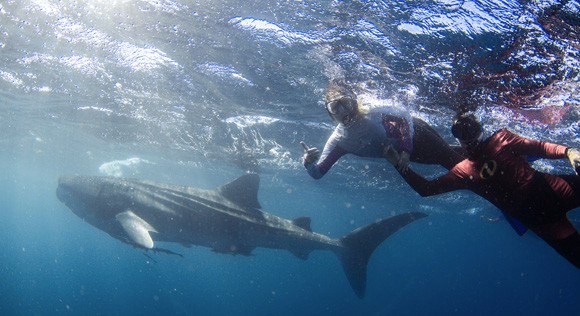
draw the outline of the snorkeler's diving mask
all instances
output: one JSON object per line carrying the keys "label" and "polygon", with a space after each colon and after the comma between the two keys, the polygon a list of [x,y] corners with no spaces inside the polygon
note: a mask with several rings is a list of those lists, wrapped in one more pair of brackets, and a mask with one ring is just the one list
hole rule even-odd
{"label": "snorkeler's diving mask", "polygon": [[329,113],[334,120],[341,123],[346,124],[351,122],[354,117],[356,113],[357,107],[357,103],[354,99],[347,97],[343,97],[326,103],[326,108]]}

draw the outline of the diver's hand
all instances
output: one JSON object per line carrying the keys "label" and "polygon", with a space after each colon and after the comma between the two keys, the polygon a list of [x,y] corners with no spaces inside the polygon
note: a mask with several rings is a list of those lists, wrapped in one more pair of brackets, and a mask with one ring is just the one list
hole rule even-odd
{"label": "diver's hand", "polygon": [[575,171],[577,175],[580,173],[580,151],[579,149],[570,147],[566,151],[566,155]]}
{"label": "diver's hand", "polygon": [[319,160],[320,154],[319,150],[315,147],[308,147],[302,140],[300,143],[302,146],[304,150],[304,161],[306,164],[310,164],[315,162]]}

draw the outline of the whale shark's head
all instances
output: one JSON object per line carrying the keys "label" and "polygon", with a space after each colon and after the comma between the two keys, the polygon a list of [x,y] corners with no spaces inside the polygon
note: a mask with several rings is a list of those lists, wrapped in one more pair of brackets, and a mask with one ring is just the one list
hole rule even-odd
{"label": "whale shark's head", "polygon": [[62,176],[59,181],[56,193],[59,200],[72,210],[78,216],[95,225],[101,221],[105,221],[115,216],[117,212],[124,210],[126,207],[125,203],[127,200],[124,194],[130,186],[130,182],[116,178],[92,176]]}
{"label": "whale shark's head", "polygon": [[59,200],[69,207],[75,214],[82,218],[89,216],[93,216],[98,209],[98,202],[102,187],[103,187],[103,180],[98,177],[72,176],[64,176],[59,179],[59,181],[56,194]]}

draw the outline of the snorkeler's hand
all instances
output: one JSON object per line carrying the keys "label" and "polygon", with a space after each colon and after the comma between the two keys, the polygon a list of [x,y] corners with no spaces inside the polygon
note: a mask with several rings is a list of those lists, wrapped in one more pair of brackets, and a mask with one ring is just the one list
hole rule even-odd
{"label": "snorkeler's hand", "polygon": [[391,146],[385,146],[383,150],[383,155],[394,167],[398,168],[400,157],[399,153]]}
{"label": "snorkeler's hand", "polygon": [[399,171],[403,173],[407,172],[409,166],[410,156],[408,152],[404,151],[399,152],[390,145],[383,148],[383,156]]}
{"label": "snorkeler's hand", "polygon": [[570,147],[566,151],[567,158],[568,158],[577,175],[580,173],[580,151],[579,149]]}
{"label": "snorkeler's hand", "polygon": [[399,154],[399,159],[397,167],[398,170],[402,172],[406,172],[408,170],[409,166],[410,158],[410,154],[406,151],[401,151]]}
{"label": "snorkeler's hand", "polygon": [[304,161],[306,164],[310,164],[315,162],[319,159],[320,155],[320,154],[319,150],[315,147],[308,147],[302,140],[300,143],[302,146],[304,150]]}

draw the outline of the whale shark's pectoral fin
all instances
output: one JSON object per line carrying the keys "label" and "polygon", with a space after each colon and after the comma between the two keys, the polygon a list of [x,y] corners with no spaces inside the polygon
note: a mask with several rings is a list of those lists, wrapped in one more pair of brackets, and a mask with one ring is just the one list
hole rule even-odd
{"label": "whale shark's pectoral fin", "polygon": [[150,236],[149,232],[157,232],[150,224],[138,216],[134,213],[129,210],[124,212],[123,212],[116,215],[116,219],[121,225],[129,238],[137,245],[151,250],[154,246],[154,242]]}
{"label": "whale shark's pectoral fin", "polygon": [[310,253],[310,250],[303,250],[295,249],[291,249],[290,252],[300,259],[303,260],[307,260]]}

